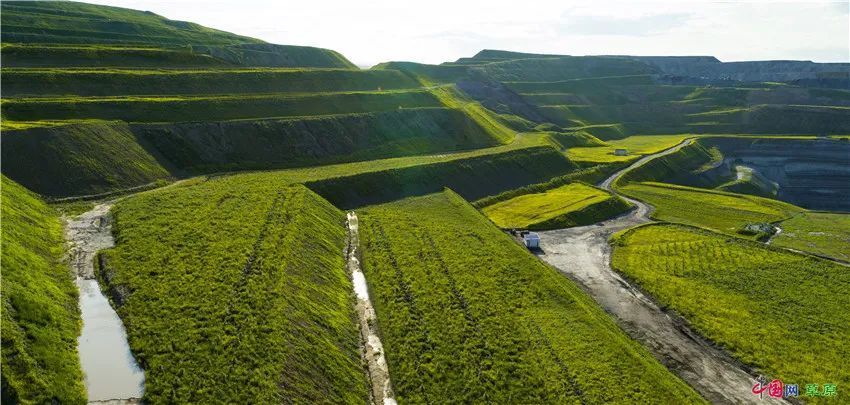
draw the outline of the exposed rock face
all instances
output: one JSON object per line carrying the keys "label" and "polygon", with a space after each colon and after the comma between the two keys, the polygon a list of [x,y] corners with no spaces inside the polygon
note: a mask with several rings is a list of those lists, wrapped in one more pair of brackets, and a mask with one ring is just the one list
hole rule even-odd
{"label": "exposed rock face", "polygon": [[772,81],[791,81],[805,79],[847,79],[850,74],[850,63],[817,63],[809,61],[791,61],[785,60],[763,61],[733,62],[721,62],[713,57],[706,56],[684,57],[632,57],[660,69],[663,73],[668,75],[686,77],[715,81],[740,81],[749,82]]}
{"label": "exposed rock face", "polygon": [[826,139],[811,140],[763,139],[759,140],[737,139],[713,139],[706,142],[719,148],[726,158],[757,170],[763,177],[778,184],[777,198],[805,208],[835,211],[850,211],[850,142],[844,140]]}

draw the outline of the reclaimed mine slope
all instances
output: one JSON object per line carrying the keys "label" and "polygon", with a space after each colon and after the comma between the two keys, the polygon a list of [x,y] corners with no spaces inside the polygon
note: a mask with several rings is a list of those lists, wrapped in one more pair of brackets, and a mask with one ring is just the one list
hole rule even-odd
{"label": "reclaimed mine slope", "polygon": [[3,175],[0,179],[2,191],[2,271],[2,324],[2,355],[0,359],[2,379],[2,403],[78,403],[85,402],[86,393],[76,347],[76,338],[80,331],[80,312],[77,306],[77,292],[73,283],[73,278],[61,259],[63,252],[60,220],[57,214],[36,195]]}
{"label": "reclaimed mine slope", "polygon": [[[668,315],[648,297],[633,287],[615,272],[610,265],[610,248],[607,241],[614,232],[651,221],[652,206],[626,197],[630,203],[635,204],[637,208],[626,215],[590,226],[540,232],[542,253],[541,258],[581,284],[604,309],[615,316],[625,331],[645,345],[660,360],[709,400],[715,403],[757,403],[757,397],[750,392],[752,378],[735,360],[688,329],[681,321]],[[612,190],[612,185],[620,175],[657,157],[673,153],[692,142],[687,140],[677,146],[643,158],[600,183],[603,189]]]}

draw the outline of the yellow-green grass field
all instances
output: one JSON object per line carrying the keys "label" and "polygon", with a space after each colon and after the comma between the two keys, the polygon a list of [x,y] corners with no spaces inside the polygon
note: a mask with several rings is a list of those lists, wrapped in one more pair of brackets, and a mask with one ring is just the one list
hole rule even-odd
{"label": "yellow-green grass field", "polygon": [[801,250],[850,262],[850,214],[814,212],[805,212],[777,224],[783,230],[771,241],[773,245]]}
{"label": "yellow-green grass field", "polygon": [[[759,243],[735,238],[686,226],[668,224],[644,226],[628,231],[615,240],[611,265],[654,297],[662,306],[679,314],[698,332],[727,350],[743,363],[772,378],[779,378],[785,383],[799,384],[802,395],[805,384],[837,384],[840,396],[844,396],[850,380],[850,370],[846,363],[850,347],[850,273],[846,267],[829,261],[769,247]],[[811,403],[813,398],[802,398]]]}
{"label": "yellow-green grass field", "polygon": [[2,279],[2,386],[3,403],[41,404],[52,403],[75,404],[85,403],[86,396],[77,348],[77,339],[81,328],[80,312],[77,304],[78,292],[71,272],[62,258],[64,252],[61,222],[57,213],[36,195],[2,175]]}
{"label": "yellow-green grass field", "polygon": [[448,191],[359,210],[363,264],[379,323],[390,372],[399,403],[702,403],[699,396],[626,334],[572,281],[539,261],[456,194]]}
{"label": "yellow-green grass field", "polygon": [[[641,156],[659,152],[674,146],[689,138],[739,137],[777,138],[788,139],[816,139],[810,135],[780,135],[720,134],[677,134],[675,135],[637,135],[624,138],[605,141],[606,146],[584,147],[575,147],[567,150],[567,155],[571,160],[587,164],[594,163],[630,162],[637,159]],[[616,149],[626,149],[629,153],[624,156],[618,156],[614,154]]]}
{"label": "yellow-green grass field", "polygon": [[[611,163],[616,162],[626,162],[635,160],[641,156],[658,152],[674,146],[680,143],[685,139],[695,137],[695,135],[685,134],[677,135],[644,135],[632,136],[622,139],[606,141],[606,146],[586,147],[581,147],[571,148],[567,150],[567,156],[572,160],[578,162]],[[627,149],[628,155],[622,156],[618,156],[614,154],[616,149]]]}
{"label": "yellow-green grass field", "polygon": [[650,204],[655,207],[653,219],[696,226],[727,234],[742,236],[736,232],[745,225],[755,223],[777,222],[805,210],[793,205],[775,200],[760,197],[654,182],[644,182],[642,183],[633,183],[617,188],[622,193]]}
{"label": "yellow-green grass field", "polygon": [[346,272],[343,252],[345,236],[343,213],[304,187],[272,181],[243,183],[234,175],[227,181],[202,181],[186,187],[175,186],[141,193],[117,203],[113,210],[116,247],[101,252],[98,272],[126,327],[130,348],[146,372],[144,400],[151,403],[213,403],[222,401],[244,403],[366,403],[368,396],[366,377],[361,366],[350,282]]}
{"label": "yellow-green grass field", "polygon": [[482,212],[498,226],[504,228],[551,229],[594,223],[614,216],[628,209],[629,205],[617,197],[603,190],[581,183],[572,183],[543,192],[523,195],[482,208]]}

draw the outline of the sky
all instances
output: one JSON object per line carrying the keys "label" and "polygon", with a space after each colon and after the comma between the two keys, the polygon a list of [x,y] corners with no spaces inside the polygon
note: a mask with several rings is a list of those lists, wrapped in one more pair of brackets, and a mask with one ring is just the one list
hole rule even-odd
{"label": "sky", "polygon": [[850,62],[850,0],[838,1],[813,0],[803,1],[730,1],[680,0],[676,1],[570,0],[537,1],[533,0],[431,0],[419,2],[393,0],[361,1],[321,0],[85,0],[89,2],[150,11],[171,19],[189,21],[278,44],[307,45],[337,50],[357,65],[368,66],[387,61],[409,61],[439,63],[473,55],[482,49],[499,49],[523,52],[580,55],[713,55],[724,61],[790,59],[823,62]]}

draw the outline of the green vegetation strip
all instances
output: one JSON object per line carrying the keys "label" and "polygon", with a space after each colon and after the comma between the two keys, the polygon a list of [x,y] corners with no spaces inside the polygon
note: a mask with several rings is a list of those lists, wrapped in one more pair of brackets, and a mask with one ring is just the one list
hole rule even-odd
{"label": "green vegetation strip", "polygon": [[447,192],[368,208],[359,212],[364,269],[379,322],[392,378],[399,403],[441,402],[534,403],[668,402],[699,403],[701,397],[654,359],[646,350],[623,333],[599,307],[570,280],[539,261],[457,195]]}
{"label": "green vegetation strip", "polygon": [[776,246],[786,247],[834,258],[845,261],[850,261],[850,214],[842,213],[805,212],[777,224],[782,230],[770,243]]}
{"label": "green vegetation strip", "polygon": [[828,261],[768,247],[758,243],[733,238],[694,228],[668,224],[645,226],[628,231],[616,240],[612,260],[613,267],[636,283],[666,307],[683,316],[695,330],[731,352],[736,358],[773,378],[800,385],[833,383],[840,387],[850,385],[850,370],[846,365],[846,354],[850,349],[850,300],[850,274],[845,267]]}
{"label": "green vegetation strip", "polygon": [[483,208],[482,212],[498,226],[502,228],[526,228],[536,230],[553,229],[592,224],[615,216],[626,211],[630,208],[629,204],[620,198],[600,189],[580,183],[572,183],[540,193],[522,195],[509,200],[497,203]]}
{"label": "green vegetation strip", "polygon": [[26,96],[68,95],[89,96],[170,95],[216,94],[220,95],[252,93],[307,93],[409,89],[421,87],[417,81],[395,70],[306,69],[302,68],[251,68],[229,69],[82,69],[4,68],[2,72],[4,80],[3,84],[4,98]]}
{"label": "green vegetation strip", "polygon": [[368,398],[366,380],[360,362],[358,338],[349,279],[344,266],[343,248],[344,238],[344,214],[302,186],[288,186],[275,181],[247,183],[205,181],[190,187],[175,187],[143,193],[117,203],[114,209],[117,247],[101,253],[99,275],[127,329],[130,346],[146,373],[145,401],[152,403],[209,403],[222,401],[245,403],[364,403]]}
{"label": "green vegetation strip", "polygon": [[61,224],[56,212],[34,194],[10,180],[4,175],[2,179],[2,352],[2,403],[50,403],[56,401],[69,404],[86,403],[86,395],[77,349],[77,337],[80,333],[81,323],[77,301],[78,293],[68,266],[62,261],[64,247]]}
{"label": "green vegetation strip", "polygon": [[[567,156],[572,160],[578,162],[609,163],[612,162],[626,162],[634,160],[641,156],[659,152],[674,146],[694,135],[683,134],[681,135],[651,135],[631,136],[623,139],[606,141],[605,146],[570,148],[567,152]],[[619,149],[625,150],[625,155],[618,155],[614,152]]]}
{"label": "green vegetation strip", "polygon": [[82,119],[122,120],[131,122],[202,121],[248,118],[287,117],[383,111],[395,109],[422,107],[441,107],[441,102],[430,92],[422,90],[394,90],[388,91],[343,92],[306,94],[260,94],[215,96],[107,97],[81,97],[4,99],[2,104],[3,118],[15,121]]}
{"label": "green vegetation strip", "polygon": [[648,182],[646,183],[634,183],[618,188],[622,193],[650,204],[656,208],[652,218],[664,221],[681,223],[696,226],[727,234],[742,236],[736,233],[746,224],[777,222],[804,210],[788,203],[765,198],[669,184]]}
{"label": "green vegetation strip", "polygon": [[170,173],[153,154],[144,148],[126,123],[101,121],[29,128],[24,130],[5,131],[0,139],[4,173],[29,189],[49,197],[61,197],[100,194],[140,186],[169,178]]}
{"label": "green vegetation strip", "polygon": [[451,161],[379,171],[373,171],[347,176],[328,178],[305,184],[310,188],[337,206],[345,209],[397,200],[405,197],[429,194],[440,191],[446,186],[458,191],[464,198],[476,199],[547,180],[575,170],[576,166],[557,151],[547,146],[543,146],[474,157],[460,161]]}

